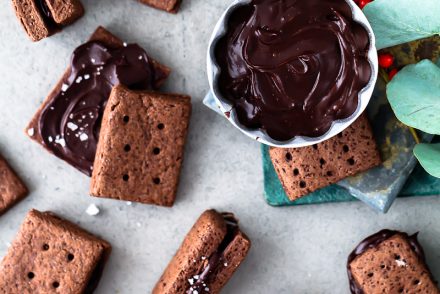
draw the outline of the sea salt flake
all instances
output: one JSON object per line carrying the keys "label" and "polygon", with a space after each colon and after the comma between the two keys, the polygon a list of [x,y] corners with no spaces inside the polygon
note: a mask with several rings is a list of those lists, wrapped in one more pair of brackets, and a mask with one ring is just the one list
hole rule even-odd
{"label": "sea salt flake", "polygon": [[224,263],[224,266],[227,267],[228,265],[228,263]]}
{"label": "sea salt flake", "polygon": [[85,76],[84,74],[84,79],[87,80],[91,77],[89,76],[91,75],[87,74]]}
{"label": "sea salt flake", "polygon": [[62,146],[63,147],[67,146],[66,145],[66,143],[64,139],[65,138],[59,138],[61,139],[56,139],[55,142],[56,143]]}
{"label": "sea salt flake", "polygon": [[75,124],[71,122],[69,122],[68,121],[67,126],[70,130],[74,131],[78,129],[78,126]]}
{"label": "sea salt flake", "polygon": [[65,92],[69,87],[67,84],[63,83],[61,89],[62,92]]}
{"label": "sea salt flake", "polygon": [[407,265],[405,261],[401,260],[395,260],[398,266],[401,267],[406,267]]}
{"label": "sea salt flake", "polygon": [[201,257],[202,260],[206,260],[206,257],[204,256]]}
{"label": "sea salt flake", "polygon": [[83,78],[81,76],[76,79],[76,83],[80,83],[81,82]]}
{"label": "sea salt flake", "polygon": [[125,42],[123,42],[123,46],[126,47],[127,47],[127,43]]}
{"label": "sea salt flake", "polygon": [[207,286],[204,290],[207,292],[211,291],[210,290]]}
{"label": "sea salt flake", "polygon": [[199,275],[195,275],[192,277],[196,280],[200,279],[199,278]]}
{"label": "sea salt flake", "polygon": [[48,140],[49,142],[53,142],[53,138],[50,136],[49,135]]}
{"label": "sea salt flake", "polygon": [[194,283],[194,279],[190,278],[189,280],[188,278],[188,281],[190,284],[191,285],[195,284]]}
{"label": "sea salt flake", "polygon": [[91,216],[95,216],[99,214],[100,213],[100,209],[94,204],[90,204],[86,210],[86,213]]}
{"label": "sea salt flake", "polygon": [[94,63],[97,61],[93,58],[91,58],[91,62]]}
{"label": "sea salt flake", "polygon": [[34,128],[31,128],[27,130],[28,135],[32,137],[34,134],[35,133]]}
{"label": "sea salt flake", "polygon": [[84,133],[82,133],[79,137],[79,138],[81,141],[85,141],[88,140],[88,135]]}
{"label": "sea salt flake", "polygon": [[143,56],[142,58],[142,55],[139,55],[138,59],[141,60],[142,60]]}

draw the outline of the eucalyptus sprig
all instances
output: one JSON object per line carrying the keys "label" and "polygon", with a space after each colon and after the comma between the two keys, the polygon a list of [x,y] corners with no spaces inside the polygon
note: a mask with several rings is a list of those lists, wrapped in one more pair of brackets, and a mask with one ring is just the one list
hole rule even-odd
{"label": "eucalyptus sprig", "polygon": [[[396,116],[401,122],[408,126],[431,134],[440,135],[440,67],[429,60],[423,60],[416,64],[407,65],[394,76],[387,86],[387,97]],[[381,49],[440,34],[440,0],[425,0],[421,1],[411,0],[376,0],[365,6],[364,11],[372,26],[376,39],[377,48]],[[414,150],[414,154],[426,171],[432,175],[440,178],[440,144],[417,144]]]}

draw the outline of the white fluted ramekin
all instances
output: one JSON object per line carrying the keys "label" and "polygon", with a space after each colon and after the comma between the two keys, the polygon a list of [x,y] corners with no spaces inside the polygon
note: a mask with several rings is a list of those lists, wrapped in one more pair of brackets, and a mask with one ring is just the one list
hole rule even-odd
{"label": "white fluted ramekin", "polygon": [[216,62],[214,51],[218,40],[226,33],[228,19],[232,11],[242,5],[249,4],[252,0],[235,0],[226,10],[222,15],[216,25],[212,34],[209,44],[207,58],[207,70],[210,89],[218,107],[225,115],[229,122],[246,135],[264,144],[277,147],[290,148],[302,147],[312,145],[327,140],[341,132],[352,124],[365,110],[371,98],[377,78],[378,72],[378,60],[374,34],[370,24],[360,8],[351,0],[346,0],[352,9],[353,19],[362,25],[368,32],[370,39],[370,47],[368,53],[368,58],[372,71],[370,79],[368,83],[359,93],[358,97],[359,101],[358,106],[354,113],[346,119],[334,121],[328,131],[323,135],[319,137],[315,137],[297,136],[287,141],[278,141],[273,139],[260,129],[249,129],[240,123],[233,106],[229,101],[222,97],[218,87],[218,81],[220,69]]}

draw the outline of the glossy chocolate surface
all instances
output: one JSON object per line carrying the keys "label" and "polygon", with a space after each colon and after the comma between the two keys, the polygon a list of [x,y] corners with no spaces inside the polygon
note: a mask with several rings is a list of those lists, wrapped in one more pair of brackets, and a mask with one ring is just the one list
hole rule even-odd
{"label": "glossy chocolate surface", "polygon": [[219,266],[223,266],[224,262],[224,258],[223,254],[228,246],[234,239],[238,232],[238,221],[232,213],[221,213],[226,223],[227,227],[227,232],[225,237],[217,250],[209,257],[206,265],[198,276],[198,277],[187,291],[186,294],[192,294],[196,293],[200,294],[205,293],[210,294],[209,287],[206,283],[210,278],[210,276]]}
{"label": "glossy chocolate surface", "polygon": [[91,175],[94,160],[95,156],[103,112],[113,86],[121,83],[131,89],[142,90],[155,89],[155,82],[160,73],[156,72],[151,59],[142,48],[135,44],[115,49],[107,47],[99,42],[89,42],[75,49],[72,57],[70,71],[60,90],[45,107],[40,115],[38,131],[43,139],[43,144],[57,156],[66,161],[84,173]]}
{"label": "glossy chocolate surface", "polygon": [[236,111],[240,123],[251,129],[262,129],[272,138],[279,141],[286,141],[298,135],[313,137],[321,136],[329,130],[333,121],[350,117],[358,107],[358,93],[367,85],[372,73],[367,54],[370,44],[368,32],[363,26],[353,20],[351,8],[344,0],[252,0],[250,4],[242,5],[233,11],[227,21],[227,32],[215,46],[215,59],[220,68],[219,91],[224,98],[231,102]]}
{"label": "glossy chocolate surface", "polygon": [[364,293],[357,283],[353,277],[350,269],[350,265],[353,260],[357,257],[361,255],[369,249],[378,247],[382,242],[398,234],[402,235],[408,242],[412,249],[423,263],[425,263],[425,257],[423,249],[417,239],[417,234],[410,236],[407,234],[402,232],[390,230],[383,230],[373,235],[372,235],[361,242],[351,253],[348,258],[347,264],[347,268],[350,286],[351,293],[356,294],[362,294]]}

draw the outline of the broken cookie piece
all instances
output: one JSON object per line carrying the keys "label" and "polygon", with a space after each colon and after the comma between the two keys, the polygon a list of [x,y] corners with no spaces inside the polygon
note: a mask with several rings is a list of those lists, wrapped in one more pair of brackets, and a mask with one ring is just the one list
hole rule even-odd
{"label": "broken cookie piece", "polygon": [[278,176],[289,199],[293,201],[319,189],[335,183],[347,177],[352,176],[381,164],[381,160],[377,145],[368,120],[364,113],[349,127],[338,135],[324,142],[311,146],[299,148],[281,148],[271,147],[269,151],[270,157]]}
{"label": "broken cookie piece", "polygon": [[19,232],[2,261],[0,265],[0,293],[16,294],[31,293],[70,293],[75,294],[92,293],[97,286],[110,253],[111,247],[109,243],[92,235],[75,225],[49,212],[40,212],[36,210],[31,210],[26,217]]}
{"label": "broken cookie piece", "polygon": [[104,114],[92,177],[91,188],[91,196],[106,197],[115,199],[167,206],[172,206],[176,196],[191,111],[190,96],[140,91],[133,91],[119,84],[113,89]]}
{"label": "broken cookie piece", "polygon": [[0,215],[7,211],[10,208],[25,197],[28,193],[28,189],[22,181],[17,175],[4,158],[0,154]]}
{"label": "broken cookie piece", "polygon": [[148,5],[157,9],[163,10],[170,13],[177,13],[180,6],[182,0],[138,0],[142,3]]}
{"label": "broken cookie piece", "polygon": [[74,22],[84,14],[84,8],[79,0],[11,0],[17,16],[26,32],[32,41],[38,41],[51,35],[59,31],[64,27]]}
{"label": "broken cookie piece", "polygon": [[383,230],[362,241],[353,251],[349,256],[347,266],[351,292],[355,294],[408,293],[420,293],[439,294],[440,292],[426,264],[424,252],[417,239],[417,234],[410,236],[406,233],[389,230]]}
{"label": "broken cookie piece", "polygon": [[251,242],[246,235],[242,233],[238,225],[238,221],[232,213],[220,213],[214,210],[206,210],[199,218],[193,227],[190,231],[153,290],[152,294],[218,294],[247,256],[251,246]]}

